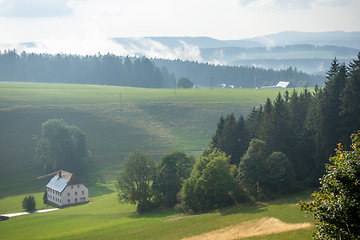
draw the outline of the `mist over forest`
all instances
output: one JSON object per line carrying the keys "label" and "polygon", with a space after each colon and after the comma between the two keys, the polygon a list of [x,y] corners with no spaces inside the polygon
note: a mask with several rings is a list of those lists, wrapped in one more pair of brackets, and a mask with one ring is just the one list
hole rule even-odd
{"label": "mist over forest", "polygon": [[296,87],[305,87],[324,86],[326,71],[335,56],[339,62],[347,64],[359,53],[360,32],[334,32],[315,33],[285,32],[248,39],[236,40],[219,40],[207,37],[154,37],[132,38],[117,38],[107,39],[106,44],[112,45],[113,53],[99,53],[91,55],[76,54],[76,52],[52,53],[45,43],[33,42],[22,43],[15,45],[0,44],[0,48],[9,47],[0,52],[0,81],[47,82],[93,84],[154,88],[173,88],[177,79],[181,77],[187,77],[193,82],[195,87],[206,88],[216,87],[222,84],[230,85],[236,88],[250,88],[275,85],[280,81],[289,81]]}

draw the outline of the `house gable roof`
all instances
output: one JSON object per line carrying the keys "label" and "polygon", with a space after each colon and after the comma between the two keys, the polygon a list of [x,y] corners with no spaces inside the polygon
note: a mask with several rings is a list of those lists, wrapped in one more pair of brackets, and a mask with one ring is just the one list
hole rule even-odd
{"label": "house gable roof", "polygon": [[67,172],[63,170],[59,170],[59,171],[50,181],[46,186],[47,187],[55,190],[59,192],[61,192],[69,185],[82,184],[82,183],[76,176],[69,172]]}

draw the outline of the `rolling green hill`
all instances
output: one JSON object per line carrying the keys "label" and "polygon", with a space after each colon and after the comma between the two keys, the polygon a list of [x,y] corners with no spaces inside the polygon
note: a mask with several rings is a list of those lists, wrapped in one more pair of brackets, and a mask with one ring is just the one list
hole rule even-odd
{"label": "rolling green hill", "polygon": [[[121,164],[127,155],[137,149],[149,153],[157,161],[164,153],[174,150],[182,150],[197,157],[202,153],[215,130],[219,117],[234,112],[237,117],[248,114],[252,107],[264,103],[267,97],[274,99],[278,92],[285,89],[203,89],[181,90],[167,89],[144,89],[104,86],[27,83],[0,83],[0,165],[0,214],[22,211],[21,202],[24,196],[30,194],[35,196],[38,209],[52,207],[42,204],[43,191],[48,179],[36,179],[43,174],[42,167],[35,163],[33,159],[34,148],[41,129],[41,124],[51,118],[63,118],[67,123],[79,126],[87,135],[88,147],[93,156],[87,165],[87,171],[80,175],[80,179],[88,186],[92,203],[49,213],[35,214],[12,218],[0,224],[1,235],[7,239],[40,238],[53,239],[170,239],[180,239],[187,236],[196,235],[249,221],[253,221],[264,218],[276,218],[287,223],[301,223],[312,220],[304,218],[298,206],[280,203],[269,205],[263,205],[236,207],[196,216],[186,216],[172,210],[139,215],[134,213],[135,207],[130,205],[117,203],[114,183],[121,168]],[[273,239],[284,238],[303,239],[310,235],[312,227],[298,230],[275,234]],[[302,198],[308,196],[308,192]]]}
{"label": "rolling green hill", "polygon": [[147,152],[165,152],[174,150],[195,151],[201,151],[205,149],[207,144],[215,130],[219,117],[233,112],[238,116],[248,114],[252,107],[263,103],[267,97],[274,98],[282,89],[203,89],[181,90],[167,89],[142,89],[122,87],[83,85],[22,83],[0,83],[0,129],[1,133],[0,140],[2,171],[15,168],[33,165],[33,153],[37,139],[40,134],[41,124],[49,119],[62,118],[68,123],[79,126],[87,135],[88,147],[94,157],[98,158],[130,153],[137,149]]}
{"label": "rolling green hill", "polygon": [[[64,119],[68,124],[76,125],[87,134],[88,148],[91,152],[93,157],[88,164],[88,171],[83,177],[93,189],[89,195],[96,196],[113,191],[109,186],[115,179],[121,164],[127,155],[137,149],[151,154],[156,161],[165,153],[175,150],[181,150],[198,157],[205,148],[214,133],[220,116],[234,112],[237,117],[248,114],[252,107],[264,103],[267,97],[274,98],[282,89],[194,89],[187,90],[161,89],[145,89],[121,87],[90,85],[48,84],[38,83],[16,83],[0,82],[0,145],[1,159],[0,180],[5,183],[11,178],[11,185],[7,184],[0,186],[0,198],[15,195],[26,194],[29,189],[42,191],[43,182],[35,181],[36,177],[42,174],[41,167],[33,159],[34,151],[41,129],[41,125],[49,119],[58,118]],[[31,185],[22,185],[25,177],[14,178],[18,175],[33,179]]]}

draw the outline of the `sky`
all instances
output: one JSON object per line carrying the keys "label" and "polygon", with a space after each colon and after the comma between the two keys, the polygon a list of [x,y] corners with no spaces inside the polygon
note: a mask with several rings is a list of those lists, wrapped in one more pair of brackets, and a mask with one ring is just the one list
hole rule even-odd
{"label": "sky", "polygon": [[236,40],[287,31],[318,32],[331,31],[360,31],[360,0],[180,0],[35,0],[0,0],[0,46],[19,48],[18,43],[29,42],[37,42],[36,47],[28,46],[23,50],[36,52],[90,54],[110,52],[116,54],[124,54],[127,50],[110,40],[110,38],[121,37],[139,38],[153,36],[205,36],[223,40]]}

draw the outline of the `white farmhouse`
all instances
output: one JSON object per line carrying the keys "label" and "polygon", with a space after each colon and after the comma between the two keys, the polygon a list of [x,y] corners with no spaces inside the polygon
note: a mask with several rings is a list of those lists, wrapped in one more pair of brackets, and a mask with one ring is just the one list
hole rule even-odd
{"label": "white farmhouse", "polygon": [[61,170],[50,180],[50,182],[46,185],[47,191],[47,198],[48,202],[58,206],[62,206],[71,205],[79,203],[83,203],[88,202],[88,189],[74,174]]}

